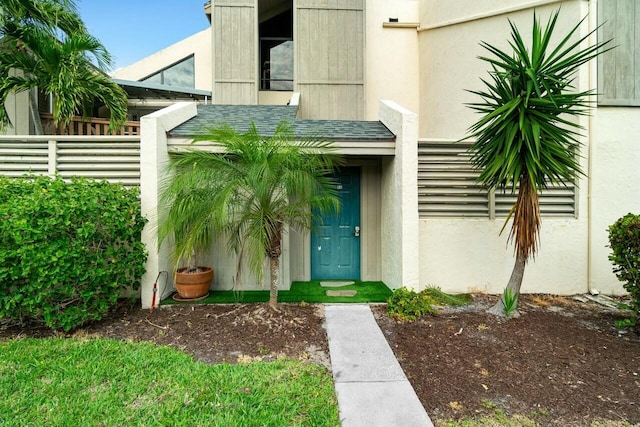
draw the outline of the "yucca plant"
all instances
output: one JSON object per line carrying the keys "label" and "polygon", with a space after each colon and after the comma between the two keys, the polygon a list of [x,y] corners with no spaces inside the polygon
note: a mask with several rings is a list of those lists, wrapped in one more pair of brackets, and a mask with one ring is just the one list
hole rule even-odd
{"label": "yucca plant", "polygon": [[329,143],[314,140],[298,141],[289,124],[285,120],[278,125],[272,137],[262,137],[252,123],[247,133],[239,133],[227,125],[213,128],[193,141],[211,141],[221,148],[221,155],[194,149],[174,157],[169,164],[170,174],[162,192],[162,205],[166,207],[159,230],[161,241],[170,235],[175,235],[174,258],[178,261],[193,263],[193,254],[210,246],[212,237],[219,235],[226,237],[231,250],[247,259],[251,269],[261,283],[266,259],[270,261],[270,306],[276,307],[279,282],[279,267],[283,234],[287,225],[302,230],[309,230],[320,212],[337,212],[340,205],[337,190],[331,175],[335,167],[342,165],[342,158],[333,151]]}
{"label": "yucca plant", "polygon": [[[511,20],[511,54],[484,42],[480,44],[494,56],[479,58],[491,65],[488,79],[482,79],[486,89],[469,91],[483,98],[480,102],[467,105],[483,115],[469,130],[468,136],[476,140],[469,149],[473,166],[481,172],[478,179],[487,189],[517,192],[517,199],[505,222],[513,219],[508,240],[514,242],[516,259],[513,271],[507,286],[516,298],[519,294],[526,263],[538,250],[540,226],[539,192],[553,184],[575,183],[576,177],[583,174],[578,161],[581,127],[575,118],[588,114],[592,101],[593,90],[579,91],[572,85],[578,68],[605,51],[609,41],[602,41],[588,47],[580,48],[593,32],[580,37],[579,29],[585,17],[555,46],[551,47],[551,39],[558,20],[559,10],[550,16],[546,27],[542,27],[534,12],[531,47],[527,49],[519,30]],[[491,311],[504,315],[504,305],[501,299]]]}

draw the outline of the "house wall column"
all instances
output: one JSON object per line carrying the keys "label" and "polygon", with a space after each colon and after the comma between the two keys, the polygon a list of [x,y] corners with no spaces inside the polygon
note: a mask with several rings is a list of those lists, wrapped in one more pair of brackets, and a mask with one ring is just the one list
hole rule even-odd
{"label": "house wall column", "polygon": [[419,242],[418,198],[417,193],[417,146],[418,124],[417,115],[391,101],[380,101],[379,120],[396,135],[396,152],[394,157],[383,159],[382,172],[381,234],[382,256],[382,280],[392,289],[404,286],[408,288],[418,290],[419,286],[419,266],[418,262]]}
{"label": "house wall column", "polygon": [[[1,131],[0,134],[11,135],[31,135],[30,129],[31,125],[29,98],[30,92],[28,91],[18,93],[12,92],[6,98],[5,105],[9,118],[11,124]],[[10,75],[21,75],[23,72],[11,69],[9,72]]]}
{"label": "house wall column", "polygon": [[[148,256],[145,267],[146,271],[141,280],[141,300],[143,308],[151,308],[153,293],[153,286],[159,271],[168,271],[167,284],[162,288],[169,289],[172,284],[173,277],[168,259],[168,252],[167,243],[158,248],[158,226],[159,192],[164,168],[169,158],[167,147],[167,132],[182,123],[197,115],[197,108],[196,103],[188,102],[181,102],[148,115],[142,117],[141,122],[140,171],[141,175],[140,180],[141,203],[142,215],[149,220],[142,232],[142,242],[146,245]],[[161,295],[156,296],[158,302]]]}

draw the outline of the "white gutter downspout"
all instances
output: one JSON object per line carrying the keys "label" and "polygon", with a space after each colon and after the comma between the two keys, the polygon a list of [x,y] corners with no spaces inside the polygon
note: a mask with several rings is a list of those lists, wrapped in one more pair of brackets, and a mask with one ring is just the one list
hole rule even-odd
{"label": "white gutter downspout", "polygon": [[[593,123],[593,114],[588,114],[588,160],[587,181],[588,183],[587,204],[587,280],[588,292],[592,295],[598,295],[600,291],[593,287],[591,279],[592,275],[592,205],[593,159],[594,152]],[[589,0],[589,12],[589,32],[597,27],[597,0]],[[598,59],[596,58],[589,63],[589,75],[588,79],[589,89],[597,88],[597,63]],[[589,36],[589,45],[593,45],[597,40],[597,32]],[[597,109],[597,103],[595,108]]]}

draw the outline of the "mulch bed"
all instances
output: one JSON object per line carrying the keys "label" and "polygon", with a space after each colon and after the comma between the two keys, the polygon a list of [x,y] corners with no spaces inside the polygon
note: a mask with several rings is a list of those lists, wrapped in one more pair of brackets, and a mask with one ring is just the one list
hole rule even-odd
{"label": "mulch bed", "polygon": [[[449,309],[436,316],[428,316],[415,323],[398,323],[385,315],[386,305],[372,306],[377,320],[427,411],[437,425],[448,419],[459,419],[497,413],[528,415],[540,425],[588,425],[595,420],[627,421],[640,424],[640,337],[634,333],[620,334],[613,322],[622,316],[592,304],[577,303],[568,298],[529,296],[520,297],[524,307],[521,318],[504,321],[484,312],[496,298],[476,296],[472,305],[462,309]],[[279,312],[272,311],[266,304],[252,304],[169,306],[151,312],[131,303],[122,303],[107,318],[70,335],[97,336],[138,341],[146,340],[180,349],[207,363],[236,362],[251,360],[270,360],[281,355],[329,365],[327,337],[323,327],[324,315],[322,305],[298,304],[281,304]],[[0,325],[0,339],[51,336],[57,334],[36,326],[21,327]]]}
{"label": "mulch bed", "polygon": [[[138,341],[152,341],[158,344],[171,346],[191,354],[197,359],[209,363],[233,363],[254,360],[270,360],[282,356],[301,359],[307,359],[329,366],[328,345],[325,331],[322,326],[324,319],[323,306],[304,304],[280,304],[278,313],[265,304],[244,304],[164,306],[152,311],[141,309],[138,302],[123,301],[104,319],[74,333],[69,336],[91,336]],[[28,327],[13,327],[0,329],[0,338],[60,336],[47,329],[32,325]]]}
{"label": "mulch bed", "polygon": [[604,420],[640,423],[640,338],[633,332],[620,334],[613,322],[622,318],[621,313],[605,310],[595,304],[575,302],[569,298],[534,296],[522,296],[522,317],[505,321],[485,312],[496,300],[488,297],[475,297],[473,306],[462,309],[449,309],[436,316],[428,316],[415,323],[397,323],[385,314],[385,305],[372,308],[377,320],[420,399],[434,421],[453,420],[500,413],[526,415],[540,425],[581,426]]}

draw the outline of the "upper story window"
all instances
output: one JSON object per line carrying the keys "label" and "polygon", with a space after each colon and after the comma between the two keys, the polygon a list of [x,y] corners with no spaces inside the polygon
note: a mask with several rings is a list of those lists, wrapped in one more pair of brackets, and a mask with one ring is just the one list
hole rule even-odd
{"label": "upper story window", "polygon": [[293,91],[293,41],[281,38],[262,38],[260,41],[261,63],[261,90],[284,91]]}
{"label": "upper story window", "polygon": [[195,65],[194,56],[192,55],[141,80],[143,81],[151,83],[188,88],[195,88]]}
{"label": "upper story window", "polygon": [[260,90],[267,91],[292,91],[294,84],[293,13],[293,0],[273,0],[268,2],[258,2],[259,15],[258,20],[259,24],[260,84]]}
{"label": "upper story window", "polygon": [[598,5],[598,23],[602,25],[599,30],[598,36],[599,40],[613,39],[612,44],[616,47],[598,57],[598,105],[640,106],[640,44],[640,2],[636,0],[599,0]]}

